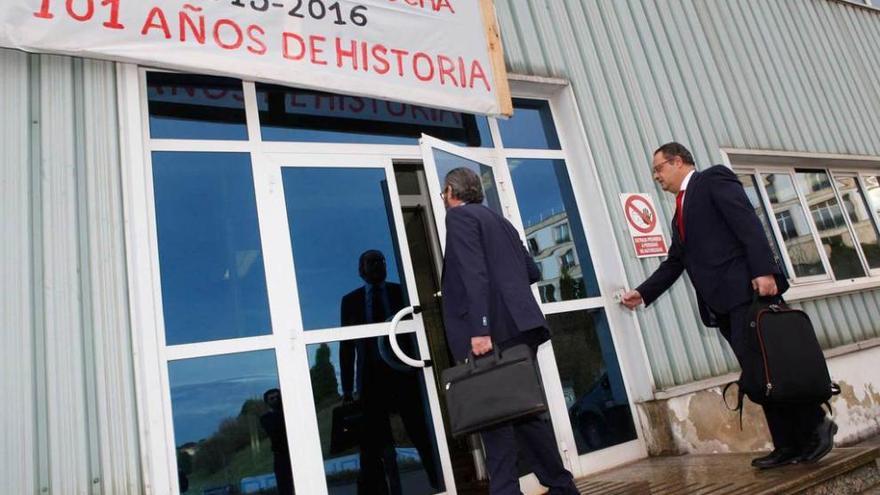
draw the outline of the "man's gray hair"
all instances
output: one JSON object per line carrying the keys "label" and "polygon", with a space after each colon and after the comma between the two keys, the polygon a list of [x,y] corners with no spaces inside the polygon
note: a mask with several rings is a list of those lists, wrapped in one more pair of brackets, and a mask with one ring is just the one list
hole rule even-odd
{"label": "man's gray hair", "polygon": [[467,203],[482,203],[484,196],[480,176],[470,169],[465,167],[460,167],[454,169],[447,174],[444,180],[444,191],[447,186],[451,187],[453,196],[458,199]]}

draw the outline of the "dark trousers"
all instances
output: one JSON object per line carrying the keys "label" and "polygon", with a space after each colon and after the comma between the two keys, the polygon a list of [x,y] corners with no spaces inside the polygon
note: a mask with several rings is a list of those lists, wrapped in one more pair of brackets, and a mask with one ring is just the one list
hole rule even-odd
{"label": "dark trousers", "polygon": [[[557,446],[552,426],[544,416],[536,416],[480,432],[486,449],[487,466],[490,480],[490,495],[521,495],[519,487],[518,455],[522,455],[523,459],[536,475],[541,484],[549,488],[549,495],[577,495],[578,491],[575,486],[572,475],[563,465]],[[521,338],[501,343],[501,349],[527,342],[535,353],[538,345],[546,339],[546,330],[541,329],[522,333]]]}
{"label": "dark trousers", "polygon": [[[764,405],[763,409],[775,448],[791,448],[799,450],[806,448],[817,428],[824,418],[825,414],[820,405]],[[733,309],[727,314],[718,314],[719,330],[731,346],[741,367],[749,366],[750,360],[761,359],[759,355],[749,349],[750,343],[754,338],[749,327],[749,314],[750,304],[744,304]]]}

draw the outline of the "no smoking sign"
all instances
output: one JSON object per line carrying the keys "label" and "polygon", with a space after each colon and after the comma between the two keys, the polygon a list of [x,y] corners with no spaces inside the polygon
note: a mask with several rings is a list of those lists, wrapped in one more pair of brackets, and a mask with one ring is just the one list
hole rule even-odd
{"label": "no smoking sign", "polygon": [[650,195],[642,193],[626,193],[620,195],[624,213],[637,257],[665,256],[667,252],[667,244],[662,231],[659,227],[657,211]]}

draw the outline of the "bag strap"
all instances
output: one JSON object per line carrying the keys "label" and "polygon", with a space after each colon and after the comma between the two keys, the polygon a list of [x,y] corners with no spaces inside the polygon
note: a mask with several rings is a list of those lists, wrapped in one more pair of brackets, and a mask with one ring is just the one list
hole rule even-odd
{"label": "bag strap", "polygon": [[[841,394],[841,390],[840,386],[836,383],[832,382],[830,387],[832,396]],[[822,405],[824,405],[828,412],[829,416],[834,417],[834,413],[833,409],[830,404],[830,400],[826,400],[828,401],[824,401]]]}
{"label": "bag strap", "polygon": [[[722,398],[728,410],[733,411],[739,411],[739,422],[740,430],[743,431],[743,412],[744,392],[738,381],[727,383],[722,392]],[[735,384],[737,385],[737,402],[735,408],[730,407],[726,397],[728,389]]]}

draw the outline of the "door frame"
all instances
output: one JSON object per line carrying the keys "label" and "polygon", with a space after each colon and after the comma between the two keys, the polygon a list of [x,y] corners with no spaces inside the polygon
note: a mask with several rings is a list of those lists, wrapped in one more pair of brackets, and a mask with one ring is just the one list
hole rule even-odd
{"label": "door frame", "polygon": [[[578,454],[573,428],[569,416],[551,340],[539,347],[537,356],[558,448],[564,464],[577,477],[586,475],[608,466],[643,457],[645,452],[638,412],[625,375],[623,381],[636,434],[636,439],[584,454]],[[438,203],[441,185],[434,158],[435,149],[491,168],[501,204],[502,214],[515,226],[522,240],[526,238],[509,168],[499,157],[485,157],[469,149],[423,134],[420,143],[428,186],[442,248],[445,252],[445,208]],[[545,312],[552,307],[553,313],[583,310],[602,310],[609,320],[609,329],[615,354],[619,355],[619,337],[615,332],[610,313],[622,308],[615,302],[609,306],[606,291],[603,286],[602,296],[576,300],[541,304]],[[509,154],[518,157],[555,155],[555,152],[535,152],[519,150]],[[521,481],[526,491],[538,481],[532,476]],[[591,250],[591,261],[596,268],[596,256],[592,250],[596,244],[587,240]],[[585,217],[581,200],[576,200],[582,222]],[[533,295],[540,304],[541,300],[536,283],[532,288]],[[623,374],[624,361],[619,358],[618,363]]]}
{"label": "door frame", "polygon": [[[371,324],[304,331],[299,310],[299,289],[295,275],[295,265],[283,189],[282,169],[303,167],[334,169],[348,168],[384,169],[400,259],[400,278],[406,287],[410,306],[419,306],[419,300],[392,160],[389,156],[370,156],[335,154],[289,153],[262,153],[258,158],[265,175],[262,182],[265,187],[261,192],[258,180],[257,200],[261,231],[276,233],[274,244],[263,244],[267,270],[283,272],[284,285],[269,287],[270,294],[275,290],[288,306],[295,306],[293,323],[295,330],[291,345],[294,349],[294,376],[288,377],[295,389],[306,396],[298,408],[289,410],[285,401],[285,415],[289,438],[295,442],[299,433],[306,448],[298,454],[300,458],[321,459],[319,469],[310,464],[305,471],[301,463],[291,464],[298,493],[327,493],[326,479],[315,407],[313,401],[307,349],[311,345],[363,338],[389,336],[390,324]],[[433,367],[414,370],[420,373],[426,391],[440,464],[440,471],[446,490],[437,494],[456,493],[455,484]],[[415,334],[420,356],[429,356],[428,344],[421,314],[413,314],[412,320],[400,321],[397,334]],[[318,491],[299,491],[299,485]],[[324,486],[316,486],[315,478],[320,479]]]}
{"label": "door frame", "polygon": [[[151,229],[154,213],[152,208],[150,155],[151,151],[172,150],[184,144],[189,151],[234,151],[251,153],[253,158],[263,153],[340,154],[389,157],[396,162],[422,161],[419,146],[319,143],[262,142],[257,115],[257,98],[254,83],[243,82],[249,140],[237,142],[150,140],[146,100],[146,73],[149,69],[130,64],[117,64],[117,99],[120,127],[120,152],[122,167],[122,198],[124,206],[128,299],[133,340],[134,370],[141,457],[144,486],[147,493],[174,493],[177,489],[176,464],[170,439],[171,423],[166,357],[162,352],[164,338],[155,253],[155,232]],[[558,155],[566,161],[579,206],[602,294],[602,305],[606,311],[631,405],[653,398],[654,382],[640,326],[635,314],[622,309],[613,297],[616,292],[628,286],[623,260],[610,212],[574,94],[567,81],[540,77],[510,75],[511,88],[515,97],[549,100],[562,148]],[[559,445],[563,450],[572,449],[564,458],[575,475],[585,475],[647,454],[639,425],[640,418],[633,406],[633,419],[640,437],[637,441],[578,457],[573,445]],[[505,161],[519,150],[503,149],[497,121],[489,119],[494,146],[468,150],[483,159]],[[563,310],[567,302],[542,305],[545,310]],[[522,233],[518,214],[511,213],[509,217]],[[558,383],[559,379],[555,367],[546,378]],[[589,216],[584,209],[585,198],[591,198]],[[549,346],[538,351],[553,354]],[[283,363],[279,362],[279,381],[282,374]],[[509,182],[505,167],[503,180]],[[498,188],[501,195],[507,194],[504,188]]]}

